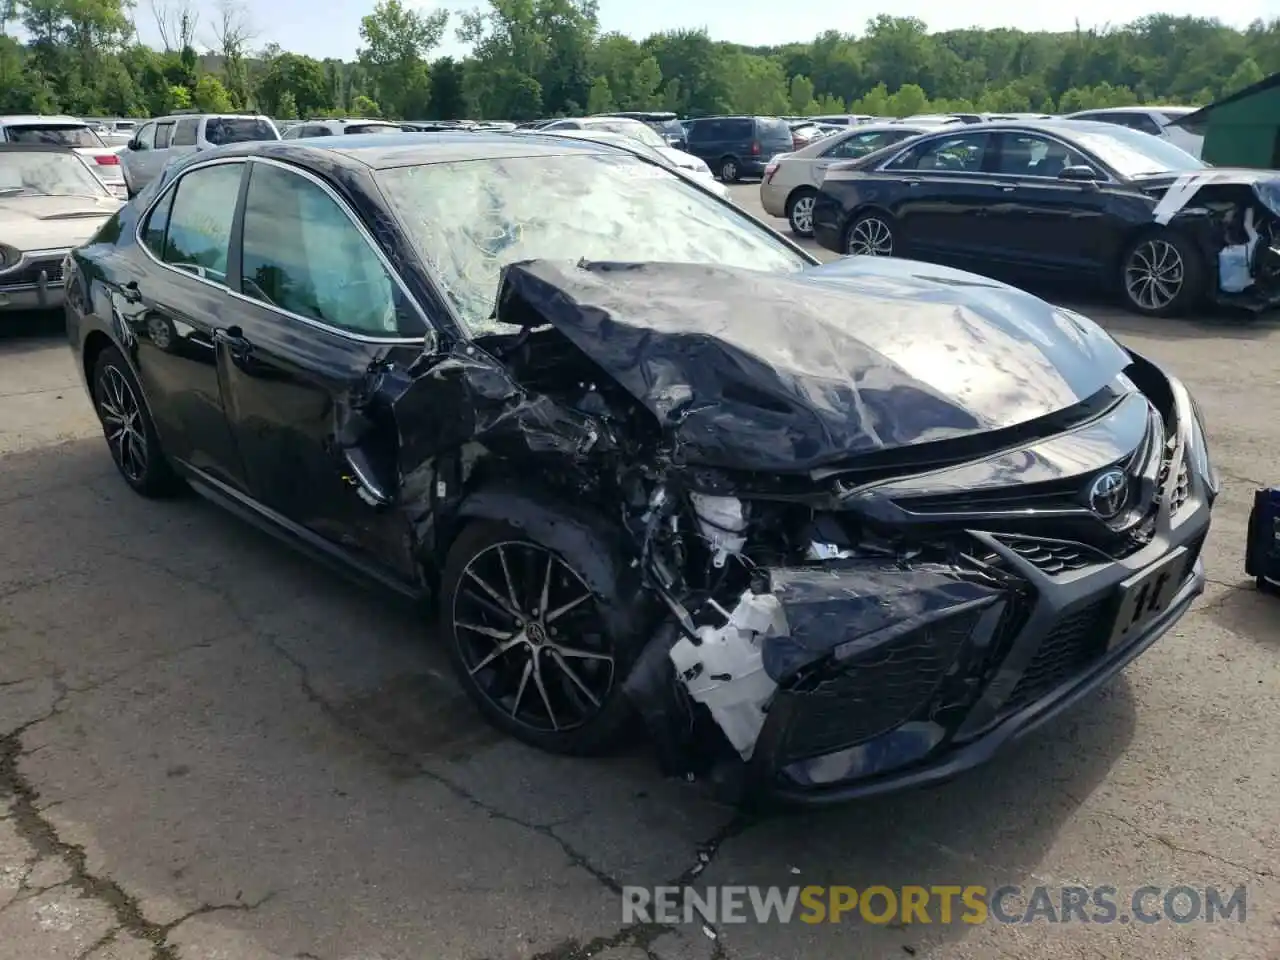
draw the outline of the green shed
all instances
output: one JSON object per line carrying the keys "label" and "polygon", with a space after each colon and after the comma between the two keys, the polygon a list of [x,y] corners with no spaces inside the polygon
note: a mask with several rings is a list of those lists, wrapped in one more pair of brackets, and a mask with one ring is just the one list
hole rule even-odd
{"label": "green shed", "polygon": [[1189,131],[1204,136],[1201,159],[1216,166],[1223,166],[1280,169],[1280,72],[1173,122]]}

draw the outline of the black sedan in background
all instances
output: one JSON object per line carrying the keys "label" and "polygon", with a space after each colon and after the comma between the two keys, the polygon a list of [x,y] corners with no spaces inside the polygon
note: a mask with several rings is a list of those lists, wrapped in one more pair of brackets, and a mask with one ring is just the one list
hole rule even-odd
{"label": "black sedan in background", "polygon": [[955,127],[829,170],[813,213],[814,236],[822,246],[846,254],[897,256],[950,264],[985,274],[1034,280],[1055,279],[1117,291],[1131,310],[1156,317],[1184,313],[1207,298],[1260,310],[1280,301],[1280,255],[1272,250],[1280,234],[1280,173],[1215,169],[1161,139],[1113,125],[1078,121],[1035,121]]}
{"label": "black sedan in background", "polygon": [[315,555],[434,605],[458,681],[493,725],[544,750],[584,754],[611,746],[639,715],[674,775],[730,766],[723,781],[817,803],[949,778],[1057,715],[1149,647],[1185,613],[1206,582],[1199,555],[1217,488],[1195,406],[1180,382],[1122,347],[1089,319],[997,282],[937,266],[857,256],[821,266],[786,239],[659,163],[586,139],[472,132],[237,144],[178,162],[72,255],[66,277],[67,332],[120,476],[142,496],[162,496],[185,484]]}

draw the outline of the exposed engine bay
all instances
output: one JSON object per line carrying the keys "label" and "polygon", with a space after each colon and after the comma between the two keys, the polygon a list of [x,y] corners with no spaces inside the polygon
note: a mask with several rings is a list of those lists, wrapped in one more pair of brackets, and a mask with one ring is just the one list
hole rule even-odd
{"label": "exposed engine bay", "polygon": [[1258,310],[1266,309],[1280,302],[1280,186],[1272,172],[1212,168],[1179,176],[1162,194],[1152,216],[1160,226],[1174,222],[1185,225],[1203,224],[1210,270],[1216,277],[1210,288],[1217,302]]}
{"label": "exposed engine bay", "polygon": [[[1194,440],[1182,390],[1085,321],[1017,291],[949,288],[875,276],[857,280],[858,295],[875,298],[879,334],[834,318],[858,305],[839,275],[790,278],[687,265],[555,264],[537,261],[508,267],[496,314],[513,332],[428,349],[412,370],[374,368],[341,417],[339,434],[360,495],[372,506],[406,511],[420,553],[447,539],[480,490],[512,483],[571,527],[587,512],[580,528],[636,575],[635,595],[620,600],[618,567],[582,571],[590,587],[628,611],[637,644],[620,684],[644,721],[668,774],[687,776],[802,760],[792,779],[843,779],[917,762],[973,722],[1021,629],[1044,609],[1020,565],[1035,564],[1055,575],[1102,568],[1159,537],[1159,505],[1191,498],[1187,462]],[[1124,501],[1103,521],[1078,504],[1081,483],[1117,463],[1129,478]],[[1040,509],[1060,518],[1052,541],[1032,522]],[[957,368],[938,365],[938,346],[963,359]],[[875,751],[826,761],[861,744]]]}

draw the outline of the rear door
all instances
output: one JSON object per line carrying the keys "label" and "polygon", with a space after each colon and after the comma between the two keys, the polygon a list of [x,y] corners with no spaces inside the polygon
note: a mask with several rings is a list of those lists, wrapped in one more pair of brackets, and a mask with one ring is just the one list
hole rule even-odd
{"label": "rear door", "polygon": [[169,150],[169,157],[185,156],[196,152],[198,148],[198,138],[200,122],[200,117],[181,117],[173,127]]}
{"label": "rear door", "polygon": [[993,241],[987,230],[989,212],[1001,195],[999,183],[986,167],[993,151],[993,134],[968,128],[925,138],[889,161],[881,175],[893,178],[897,188],[891,195],[890,210],[899,226],[901,239],[914,255],[968,263],[985,260],[992,254]]}
{"label": "rear door", "polygon": [[[234,323],[218,329],[218,362],[225,386],[230,423],[247,466],[254,499],[297,526],[375,568],[389,567],[401,581],[415,576],[402,512],[381,510],[361,496],[362,489],[353,479],[364,468],[352,465],[337,438],[354,392],[364,383],[371,365],[378,359],[409,365],[421,353],[425,321],[369,235],[339,195],[319,178],[283,163],[256,159],[250,162],[239,264],[241,290],[248,300]],[[357,451],[370,476],[395,477],[396,437],[383,437],[387,444],[363,444]]]}
{"label": "rear door", "polygon": [[112,293],[113,312],[127,323],[136,347],[137,367],[168,453],[237,490],[245,490],[245,472],[225,415],[216,361],[214,329],[235,314],[237,301],[231,296],[228,277],[230,245],[244,161],[219,162],[188,171],[164,192],[142,221],[139,247],[133,247],[131,280],[121,273],[121,286]]}

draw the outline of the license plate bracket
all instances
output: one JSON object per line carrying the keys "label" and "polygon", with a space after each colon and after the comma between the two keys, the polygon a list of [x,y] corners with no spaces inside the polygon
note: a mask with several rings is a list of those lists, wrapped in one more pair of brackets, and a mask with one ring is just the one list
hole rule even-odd
{"label": "license plate bracket", "polygon": [[1125,645],[1168,609],[1181,584],[1181,571],[1185,565],[1186,547],[1179,547],[1156,563],[1136,573],[1121,583],[1117,590],[1116,612],[1107,646],[1108,651]]}

